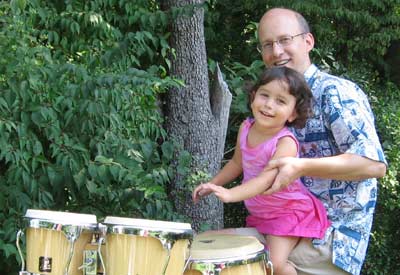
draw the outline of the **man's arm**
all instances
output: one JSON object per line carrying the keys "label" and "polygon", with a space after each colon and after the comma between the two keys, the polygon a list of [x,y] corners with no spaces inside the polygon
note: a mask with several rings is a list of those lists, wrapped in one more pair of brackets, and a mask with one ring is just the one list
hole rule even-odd
{"label": "man's arm", "polygon": [[386,172],[386,165],[383,159],[379,156],[379,152],[383,154],[374,125],[374,117],[367,98],[361,89],[352,82],[341,79],[332,78],[326,80],[324,85],[318,88],[323,90],[323,99],[321,99],[321,122],[327,123],[329,131],[327,141],[339,145],[334,151],[340,151],[344,153],[331,156],[311,158],[284,158],[270,162],[266,169],[274,169],[278,168],[279,172],[271,188],[266,194],[269,194],[280,190],[289,184],[292,180],[303,176],[336,180],[357,181],[364,180],[370,178],[379,178],[384,176]]}
{"label": "man's arm", "polygon": [[386,164],[355,154],[345,153],[335,156],[314,159],[310,158],[305,158],[301,169],[303,171],[302,174],[314,177],[327,178],[338,180],[350,180],[354,181],[363,180],[369,178],[380,178],[384,176],[386,172]]}
{"label": "man's arm", "polygon": [[382,162],[375,161],[359,155],[346,153],[330,157],[316,158],[283,158],[270,161],[266,168],[268,170],[277,168],[279,171],[271,188],[263,194],[270,194],[282,189],[295,179],[304,176],[323,178],[328,179],[341,180],[356,181],[371,178],[380,178],[384,176],[386,172],[386,165]]}

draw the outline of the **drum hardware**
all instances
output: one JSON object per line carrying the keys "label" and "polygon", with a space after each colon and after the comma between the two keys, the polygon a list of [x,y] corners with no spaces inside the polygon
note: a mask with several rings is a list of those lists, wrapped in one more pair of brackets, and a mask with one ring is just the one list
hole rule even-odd
{"label": "drum hardware", "polygon": [[269,250],[264,250],[265,256],[265,261],[264,259],[266,267],[269,271],[270,271],[268,275],[272,275],[274,274],[273,269],[274,271],[273,267],[273,264],[271,260],[270,255]]}
{"label": "drum hardware", "polygon": [[[84,275],[96,275],[100,274],[105,275],[105,268],[101,249],[104,244],[104,238],[99,235],[102,233],[94,233],[90,242],[84,247],[83,254],[83,264],[77,268],[82,271]],[[99,224],[99,231],[102,231],[100,227],[101,224]],[[99,269],[99,264],[101,264],[102,269]]]}
{"label": "drum hardware", "polygon": [[187,268],[192,259],[190,253],[189,256],[185,262],[185,264],[182,272],[184,272]]}
{"label": "drum hardware", "polygon": [[[84,260],[83,264],[79,267],[78,266],[78,270],[84,270],[84,274],[87,275],[97,275],[97,256],[91,251],[84,251]],[[96,251],[95,251],[96,253],[98,252]]]}
{"label": "drum hardware", "polygon": [[19,230],[17,233],[16,241],[16,245],[19,255],[21,259],[21,272],[20,270],[19,275],[29,275],[29,272],[25,271],[25,262],[22,251],[20,247],[20,238],[23,234],[22,230]]}
{"label": "drum hardware", "polygon": [[98,253],[100,260],[100,262],[102,266],[102,275],[106,275],[106,269],[103,257],[102,258],[101,245],[105,243],[105,239],[102,237],[100,237],[98,243],[97,253]]}
{"label": "drum hardware", "polygon": [[223,270],[227,268],[236,267],[256,263],[263,261],[266,265],[263,271],[267,274],[267,267],[270,268],[272,267],[272,263],[266,258],[266,254],[262,250],[262,252],[251,254],[245,256],[249,258],[235,258],[225,259],[223,258],[219,259],[201,260],[202,261],[192,260],[188,267],[195,270],[207,270],[207,274],[220,275]]}

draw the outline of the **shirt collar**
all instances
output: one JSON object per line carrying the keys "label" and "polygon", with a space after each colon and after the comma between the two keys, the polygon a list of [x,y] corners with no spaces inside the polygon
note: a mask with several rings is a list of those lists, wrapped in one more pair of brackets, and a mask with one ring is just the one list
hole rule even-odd
{"label": "shirt collar", "polygon": [[305,70],[304,76],[307,82],[311,77],[312,79],[312,77],[318,69],[316,66],[317,65],[311,64],[306,71]]}

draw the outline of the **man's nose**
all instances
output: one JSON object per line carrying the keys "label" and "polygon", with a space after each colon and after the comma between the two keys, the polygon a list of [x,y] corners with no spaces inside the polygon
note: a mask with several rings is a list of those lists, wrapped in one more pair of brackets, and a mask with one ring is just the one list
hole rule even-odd
{"label": "man's nose", "polygon": [[273,42],[272,48],[272,52],[274,56],[278,56],[282,54],[283,50],[282,44],[281,46],[279,43],[280,42],[275,42],[274,44]]}

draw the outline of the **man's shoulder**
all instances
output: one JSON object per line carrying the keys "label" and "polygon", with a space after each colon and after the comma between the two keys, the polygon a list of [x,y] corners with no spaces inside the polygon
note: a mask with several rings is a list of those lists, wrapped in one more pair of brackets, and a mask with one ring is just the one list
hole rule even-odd
{"label": "man's shoulder", "polygon": [[334,75],[329,72],[323,71],[318,69],[316,74],[313,76],[315,77],[312,89],[315,96],[317,90],[320,95],[336,94],[334,95],[340,94],[345,97],[349,96],[350,97],[360,97],[364,98],[365,94],[358,84],[349,79],[340,76]]}
{"label": "man's shoulder", "polygon": [[347,79],[341,76],[334,75],[331,73],[327,71],[324,71],[320,69],[318,69],[318,73],[316,77],[321,79],[320,80],[321,85],[328,86],[328,85],[345,86],[351,86],[358,87],[358,85],[356,83],[349,79]]}

